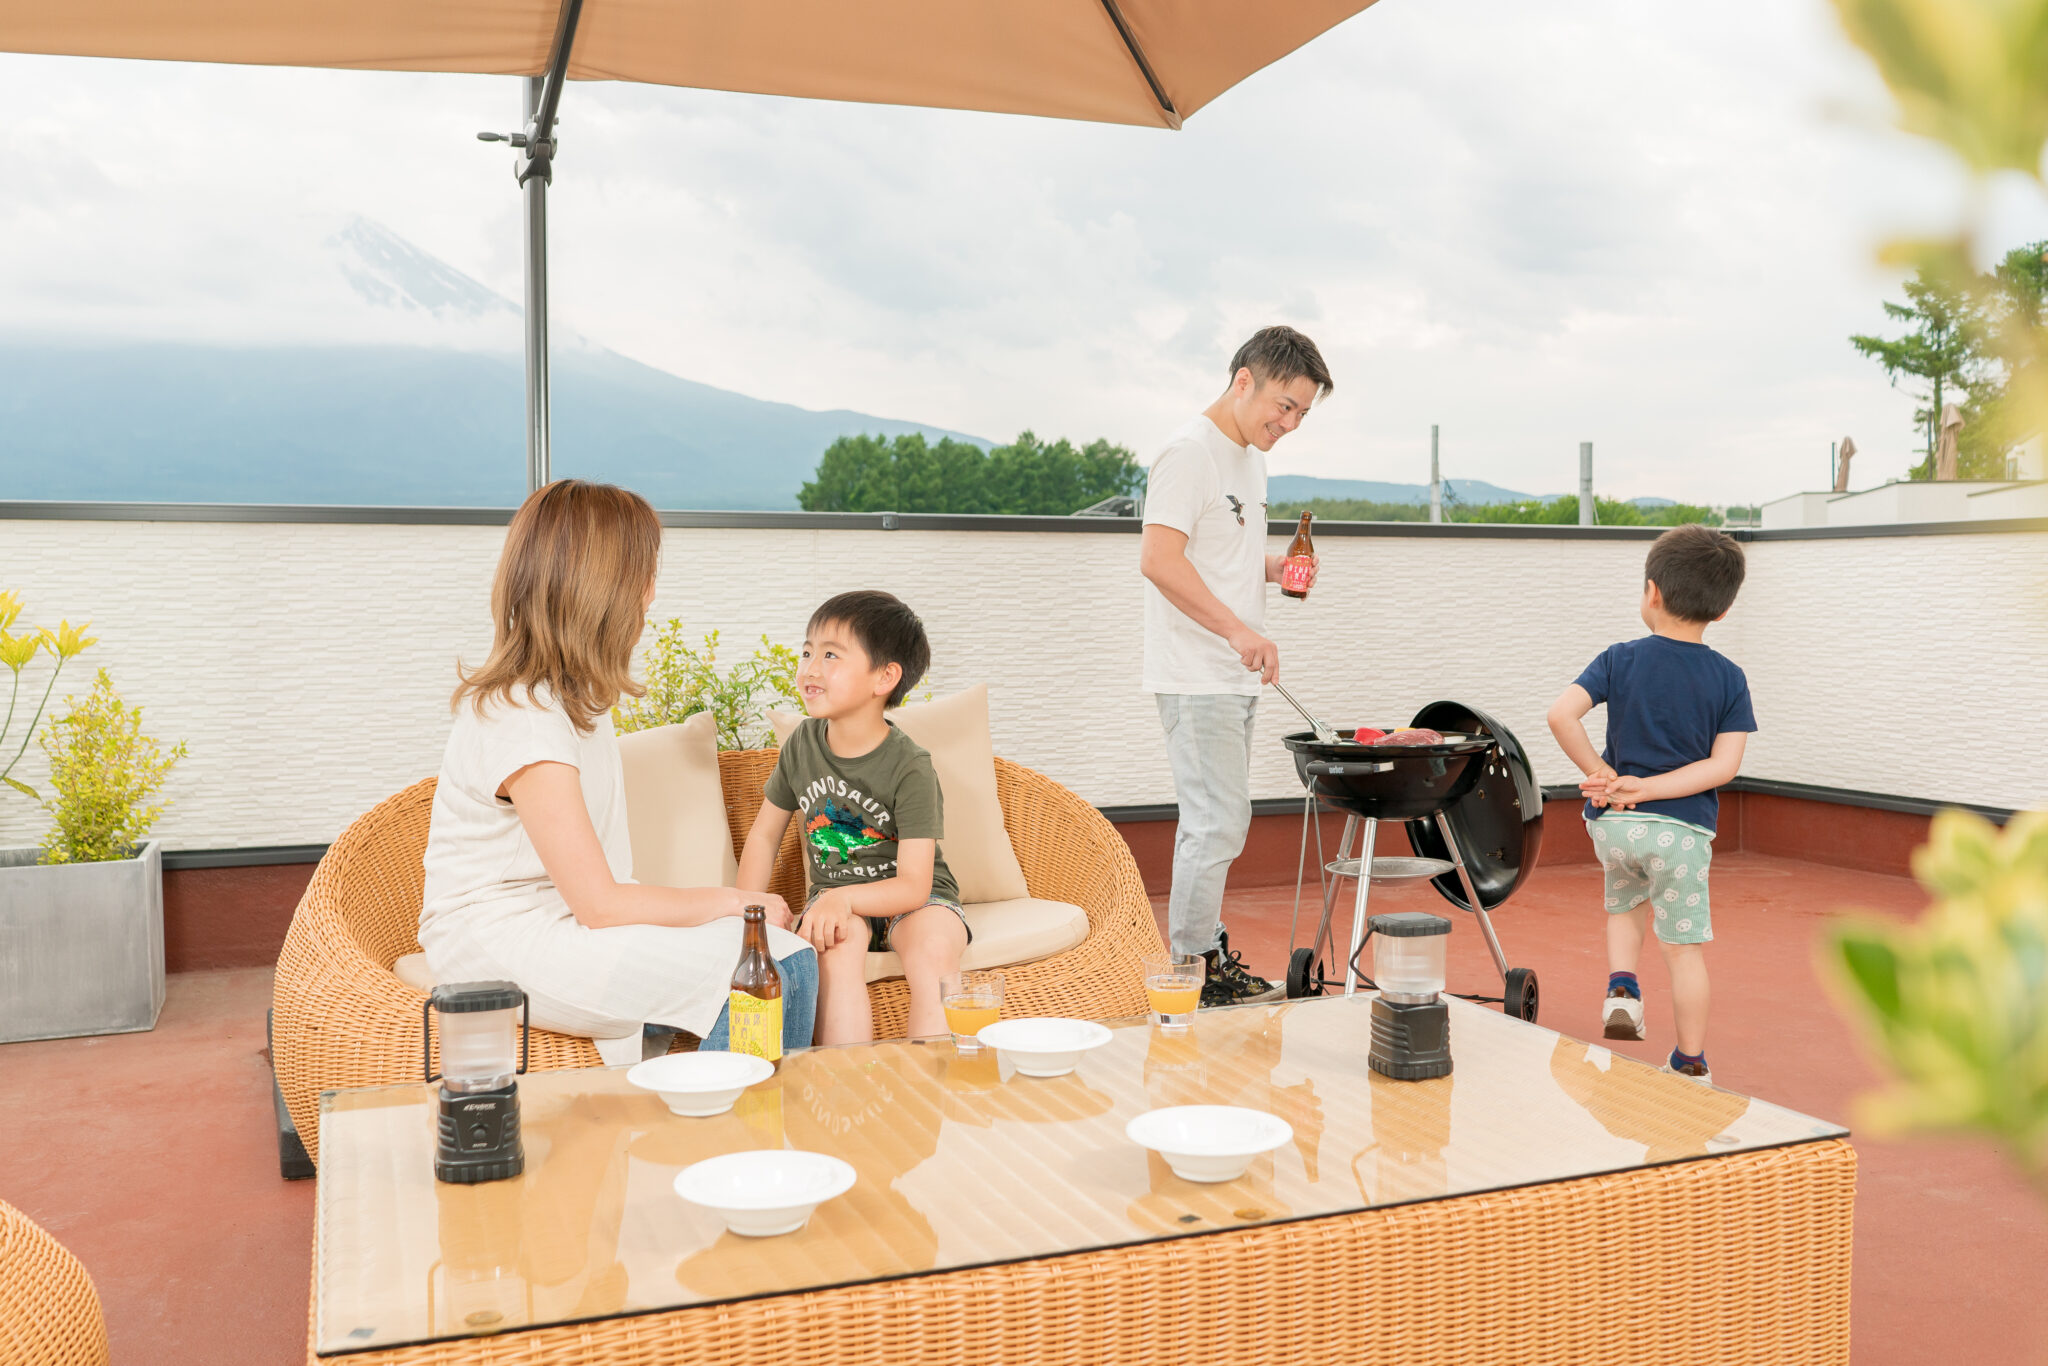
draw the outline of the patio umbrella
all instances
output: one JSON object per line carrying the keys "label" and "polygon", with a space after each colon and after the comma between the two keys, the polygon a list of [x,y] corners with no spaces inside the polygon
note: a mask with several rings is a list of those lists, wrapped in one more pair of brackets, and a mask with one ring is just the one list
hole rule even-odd
{"label": "patio umbrella", "polygon": [[1938,481],[1954,481],[1958,478],[1959,433],[1964,423],[1958,407],[1953,404],[1946,404],[1941,411],[1940,430],[1934,457],[1934,479]]}
{"label": "patio umbrella", "polygon": [[608,79],[796,97],[1004,112],[1173,129],[1224,91],[1369,5],[1373,0],[863,0],[778,0],[770,5],[711,0],[205,0],[0,0],[0,51],[230,63],[527,76],[524,125],[517,133],[480,135],[519,148],[518,178],[526,196],[527,445],[530,486],[549,477],[545,203],[557,150],[551,131],[566,79]]}
{"label": "patio umbrella", "polygon": [[1845,493],[1849,490],[1850,462],[1857,449],[1852,438],[1845,436],[1840,443],[1838,453],[1838,464],[1833,489],[1835,493]]}

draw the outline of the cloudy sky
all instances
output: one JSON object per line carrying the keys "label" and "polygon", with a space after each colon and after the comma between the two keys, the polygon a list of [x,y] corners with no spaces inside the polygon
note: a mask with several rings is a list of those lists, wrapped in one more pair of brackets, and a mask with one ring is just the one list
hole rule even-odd
{"label": "cloudy sky", "polygon": [[[1022,428],[1149,448],[1220,388],[1230,350],[1256,325],[1286,320],[1319,339],[1339,392],[1273,454],[1274,471],[1413,481],[1426,478],[1429,424],[1442,424],[1445,473],[1545,493],[1574,486],[1578,441],[1595,441],[1601,492],[1723,502],[1774,497],[1823,480],[1831,439],[1856,437],[1859,487],[1907,465],[1911,404],[1843,339],[1884,325],[1878,302],[1897,284],[1871,263],[1878,240],[1953,222],[1962,184],[1939,154],[1887,129],[1883,92],[1818,0],[1734,0],[1719,6],[1644,5],[1638,0],[1387,0],[1218,99],[1176,133],[951,112],[821,104],[675,89],[577,84],[566,94],[551,225],[558,324],[679,376],[813,408],[845,407],[1004,438]],[[332,286],[336,227],[361,214],[516,300],[520,291],[520,205],[505,150],[474,142],[476,130],[516,126],[520,93],[513,79],[272,70],[0,56],[13,121],[0,219],[0,331],[108,337],[517,345],[516,325],[496,319],[488,338],[454,337]],[[2003,243],[2048,236],[2048,207],[2011,185],[1995,195]]]}

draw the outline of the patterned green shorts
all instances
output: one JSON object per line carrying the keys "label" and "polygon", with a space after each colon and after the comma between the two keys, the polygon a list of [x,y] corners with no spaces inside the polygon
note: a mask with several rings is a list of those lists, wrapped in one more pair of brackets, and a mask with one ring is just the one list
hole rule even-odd
{"label": "patterned green shorts", "polygon": [[1713,837],[1700,828],[1677,821],[1629,815],[1609,815],[1587,822],[1597,856],[1605,871],[1605,907],[1610,914],[1623,914],[1649,901],[1654,909],[1653,924],[1657,939],[1669,944],[1699,944],[1713,940],[1708,884]]}

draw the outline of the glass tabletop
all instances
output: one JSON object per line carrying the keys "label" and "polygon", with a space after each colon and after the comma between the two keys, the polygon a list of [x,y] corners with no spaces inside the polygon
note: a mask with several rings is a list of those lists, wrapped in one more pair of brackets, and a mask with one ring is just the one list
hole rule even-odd
{"label": "glass tabletop", "polygon": [[[1839,1136],[1843,1128],[1684,1078],[1474,1005],[1450,1002],[1454,1074],[1432,1081],[1392,1081],[1367,1069],[1369,994],[1202,1011],[1191,1030],[1173,1034],[1140,1019],[1108,1022],[1113,1038],[1060,1079],[1029,1079],[991,1052],[963,1056],[945,1039],[805,1050],[720,1117],[681,1118],[615,1068],[529,1074],[519,1082],[526,1160],[521,1178],[473,1186],[441,1184],[432,1175],[436,1088],[421,1083],[323,1095],[316,1236],[316,1352],[327,1355],[811,1290],[1313,1218]],[[683,1202],[671,1183],[684,1166],[725,1152],[785,1147],[835,1154],[856,1168],[857,1181],[796,1233],[756,1240],[729,1234],[715,1212]],[[1287,1119],[1294,1138],[1229,1183],[1191,1184],[1124,1135],[1127,1120],[1151,1108],[1190,1104],[1246,1105]]]}

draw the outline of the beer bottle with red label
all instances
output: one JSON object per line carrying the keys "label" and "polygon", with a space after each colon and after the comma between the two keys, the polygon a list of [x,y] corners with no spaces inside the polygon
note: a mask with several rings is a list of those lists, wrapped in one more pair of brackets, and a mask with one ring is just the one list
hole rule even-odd
{"label": "beer bottle with red label", "polygon": [[768,945],[764,907],[752,904],[743,909],[744,926],[742,951],[731,981],[729,1001],[729,1050],[735,1053],[753,1054],[778,1065],[782,1056],[783,1026],[783,982]]}
{"label": "beer bottle with red label", "polygon": [[1312,511],[1303,511],[1297,530],[1287,550],[1281,573],[1282,594],[1297,599],[1305,599],[1308,595],[1314,564],[1314,554],[1310,528],[1313,515]]}

